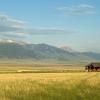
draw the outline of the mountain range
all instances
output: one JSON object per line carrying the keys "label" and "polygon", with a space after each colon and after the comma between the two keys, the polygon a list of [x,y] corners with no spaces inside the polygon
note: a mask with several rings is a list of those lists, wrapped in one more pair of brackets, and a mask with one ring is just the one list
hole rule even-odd
{"label": "mountain range", "polygon": [[74,51],[71,49],[67,47],[67,48],[64,47],[63,49],[62,47],[60,48],[46,44],[35,44],[19,43],[14,41],[10,41],[10,40],[8,41],[0,41],[0,58],[3,59],[1,58],[17,59],[27,59],[42,60],[51,61],[49,60],[60,62],[82,62],[95,61],[99,61],[100,59],[100,55],[99,53],[87,52],[78,52]]}

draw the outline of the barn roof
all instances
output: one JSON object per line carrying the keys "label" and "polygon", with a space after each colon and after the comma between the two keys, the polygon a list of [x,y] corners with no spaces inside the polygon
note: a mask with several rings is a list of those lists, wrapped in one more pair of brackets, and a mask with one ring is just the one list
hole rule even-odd
{"label": "barn roof", "polygon": [[97,63],[95,62],[93,63],[91,63],[88,65],[86,67],[91,65],[95,67],[100,67],[100,63],[98,61]]}
{"label": "barn roof", "polygon": [[91,64],[95,67],[100,67],[100,63],[93,63]]}

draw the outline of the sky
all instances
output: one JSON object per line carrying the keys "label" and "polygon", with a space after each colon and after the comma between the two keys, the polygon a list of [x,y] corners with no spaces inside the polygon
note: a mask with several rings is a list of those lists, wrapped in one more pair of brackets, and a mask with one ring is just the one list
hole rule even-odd
{"label": "sky", "polygon": [[60,47],[61,46],[67,46],[77,51],[86,51],[99,52],[100,54],[100,45],[99,47],[100,41],[100,5],[100,0],[0,0],[0,40],[11,40],[36,44],[39,43],[44,43]]}

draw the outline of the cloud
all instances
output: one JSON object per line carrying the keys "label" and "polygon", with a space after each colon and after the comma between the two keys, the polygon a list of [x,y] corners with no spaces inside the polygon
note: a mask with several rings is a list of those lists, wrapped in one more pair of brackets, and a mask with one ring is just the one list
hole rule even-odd
{"label": "cloud", "polygon": [[96,13],[95,8],[94,6],[86,4],[79,4],[81,5],[71,6],[70,7],[66,6],[57,8],[59,10],[65,12],[70,15],[85,15],[92,14]]}
{"label": "cloud", "polygon": [[65,34],[76,33],[76,30],[72,29],[58,28],[32,28],[34,29],[30,29],[28,32],[33,35],[39,35],[37,34],[42,35],[46,35],[50,34],[53,35],[58,34],[56,35],[61,34]]}
{"label": "cloud", "polygon": [[56,35],[61,34],[61,35],[65,34],[76,33],[77,31],[77,30],[58,27],[54,27],[50,28],[46,27],[42,28],[44,27],[31,28],[26,24],[29,24],[20,20],[17,20],[6,15],[2,14],[0,14],[0,38],[5,39],[11,39],[20,40],[25,39],[34,35],[49,35],[47,34],[52,35]]}
{"label": "cloud", "polygon": [[25,24],[23,21],[13,19],[6,15],[2,15],[1,13],[0,18],[0,32],[4,31],[2,32],[7,31],[14,31],[19,30],[23,28]]}
{"label": "cloud", "polygon": [[0,37],[4,37],[15,38],[20,38],[24,37],[23,33],[24,34],[23,30],[24,32],[25,26],[26,23],[22,21],[14,19],[6,15],[2,14],[0,14]]}
{"label": "cloud", "polygon": [[8,32],[1,32],[0,35],[2,37],[9,38],[13,38],[18,39],[19,38],[20,39],[25,38],[25,33],[22,33],[18,32],[20,33]]}

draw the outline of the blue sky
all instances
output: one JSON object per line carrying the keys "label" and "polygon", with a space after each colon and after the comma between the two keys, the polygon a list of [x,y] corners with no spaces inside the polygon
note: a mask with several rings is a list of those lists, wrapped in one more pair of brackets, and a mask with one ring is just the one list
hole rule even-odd
{"label": "blue sky", "polygon": [[100,34],[100,27],[99,29],[100,23],[100,0],[0,0],[0,40],[6,39],[11,40],[22,41],[32,43],[46,43],[51,45],[60,46],[69,46],[74,49],[80,51],[89,51],[100,52],[100,48],[99,43],[100,45],[100,38],[99,40]]}

